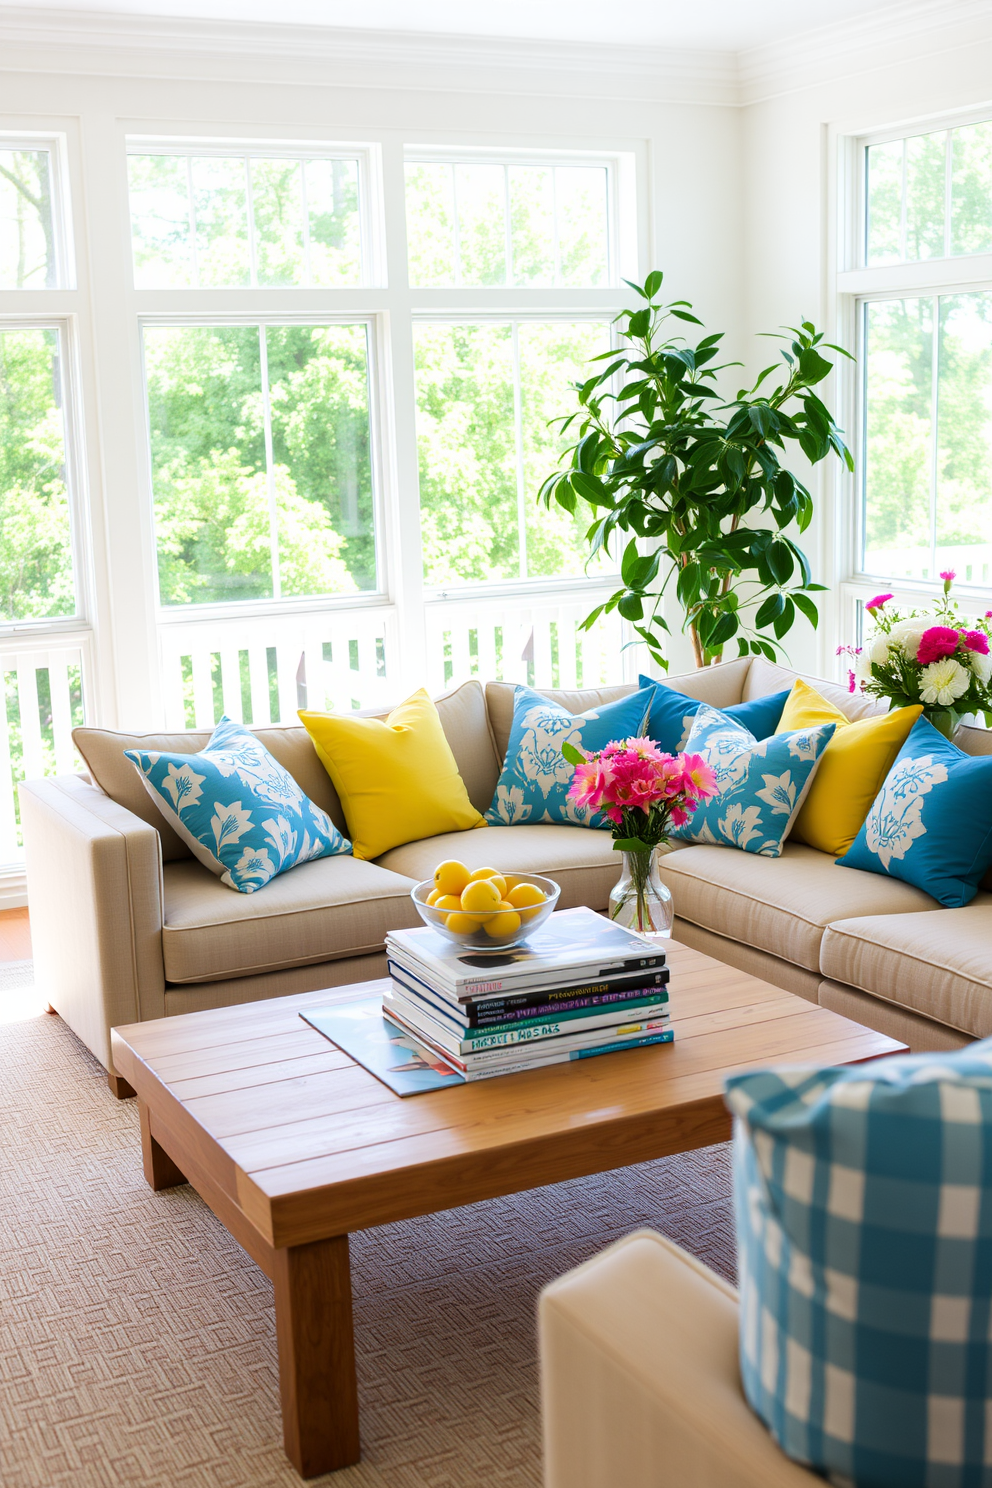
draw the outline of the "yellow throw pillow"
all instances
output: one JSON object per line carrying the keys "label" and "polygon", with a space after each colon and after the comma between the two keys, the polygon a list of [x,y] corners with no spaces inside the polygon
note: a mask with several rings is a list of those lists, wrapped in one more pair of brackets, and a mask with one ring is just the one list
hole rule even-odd
{"label": "yellow throw pillow", "polygon": [[792,829],[791,838],[839,858],[847,852],[861,828],[893,762],[923,709],[917,704],[853,722],[805,682],[796,679],[775,733],[782,733],[834,722],[837,727],[821,758],[808,794]]}
{"label": "yellow throw pillow", "polygon": [[355,857],[373,860],[393,847],[445,833],[487,825],[470,801],[435,706],[423,688],[390,713],[386,720],[300,710],[299,715],[341,800]]}

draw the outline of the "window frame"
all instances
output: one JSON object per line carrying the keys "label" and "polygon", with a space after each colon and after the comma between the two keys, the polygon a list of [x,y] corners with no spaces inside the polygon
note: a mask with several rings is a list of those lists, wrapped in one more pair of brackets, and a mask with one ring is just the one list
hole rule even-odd
{"label": "window frame", "polygon": [[81,631],[89,628],[92,607],[90,513],[85,473],[86,468],[83,445],[78,323],[75,314],[54,312],[46,315],[40,309],[35,313],[6,313],[0,308],[0,332],[35,329],[54,331],[58,338],[60,361],[62,423],[75,609],[70,615],[13,620],[0,619],[0,637]]}
{"label": "window frame", "polygon": [[[283,312],[282,311],[142,314],[137,315],[144,456],[142,470],[152,535],[153,590],[158,624],[179,624],[268,615],[279,616],[361,608],[379,608],[390,603],[386,579],[388,538],[385,515],[382,410],[381,318],[377,313]],[[300,325],[305,326],[365,324],[368,362],[369,436],[377,587],[351,594],[205,602],[201,604],[168,605],[161,598],[155,519],[149,400],[144,335],[147,326],[204,328],[232,326]]]}
{"label": "window frame", "polygon": [[497,286],[472,286],[459,283],[449,286],[408,285],[412,293],[432,290],[444,293],[456,290],[472,294],[482,290],[531,293],[562,292],[618,291],[622,286],[621,263],[621,242],[623,157],[615,152],[544,150],[487,146],[457,149],[439,146],[408,146],[404,147],[404,209],[406,205],[406,166],[418,164],[441,164],[450,165],[497,164],[507,168],[517,165],[553,168],[557,166],[602,168],[606,170],[607,232],[607,273],[605,283],[595,286],[569,286],[560,284],[534,287],[513,283]]}
{"label": "window frame", "polygon": [[68,142],[64,133],[54,131],[14,130],[0,129],[0,151],[13,150],[37,151],[43,149],[49,152],[53,211],[53,234],[57,283],[52,286],[0,289],[0,294],[32,295],[71,292],[77,290],[76,256],[72,225],[73,216],[68,163]]}
{"label": "window frame", "polygon": [[230,293],[263,292],[324,293],[357,292],[386,284],[377,207],[381,197],[381,172],[376,145],[365,142],[302,140],[248,136],[213,136],[162,134],[145,135],[125,133],[125,155],[174,155],[180,157],[243,158],[247,164],[250,159],[331,160],[357,160],[358,172],[360,251],[361,273],[357,284],[344,286],[295,285],[273,286],[254,284],[229,286],[139,287],[135,284],[130,177],[125,159],[129,237],[130,287],[138,294]]}
{"label": "window frame", "polygon": [[[942,589],[940,579],[908,579],[872,572],[865,567],[867,374],[866,351],[867,305],[881,301],[922,297],[938,300],[944,295],[992,290],[992,253],[959,254],[873,266],[867,264],[867,150],[872,146],[992,121],[992,105],[986,105],[878,129],[837,132],[833,194],[836,232],[831,250],[834,311],[837,339],[853,349],[857,362],[839,369],[840,404],[855,462],[855,475],[839,474],[837,518],[833,536],[834,568],[838,578],[834,618],[841,641],[860,634],[862,606],[882,588],[893,591],[900,605],[923,608],[933,605]],[[956,591],[966,609],[992,609],[992,585],[957,580]]]}

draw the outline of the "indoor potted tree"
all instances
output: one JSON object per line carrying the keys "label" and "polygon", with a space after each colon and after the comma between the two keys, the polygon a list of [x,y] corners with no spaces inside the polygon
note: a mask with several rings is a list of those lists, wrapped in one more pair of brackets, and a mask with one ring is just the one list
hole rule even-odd
{"label": "indoor potted tree", "polygon": [[[622,347],[594,359],[608,364],[577,387],[579,409],[561,420],[564,429],[577,428],[578,440],[566,453],[568,468],[554,472],[542,485],[538,498],[574,513],[578,500],[588,503],[598,513],[588,532],[592,554],[610,547],[617,533],[629,534],[621,560],[622,587],[582,622],[588,629],[604,611],[616,610],[632,624],[659,666],[667,670],[662,633],[669,630],[660,607],[672,577],[698,667],[722,660],[724,647],[736,638],[739,654],[755,653],[774,660],[799,611],[815,626],[818,615],[808,560],[784,530],[794,523],[802,533],[813,517],[811,492],[779,459],[792,441],[813,465],[833,451],[853,470],[853,462],[833,416],[813,390],[833,369],[823,349],[849,354],[825,342],[810,321],[788,331],[781,361],[763,370],[752,387],[723,403],[716,381],[725,367],[715,364],[722,333],[707,334],[694,346],[667,332],[670,320],[701,325],[687,301],[658,302],[663,274],[655,270],[642,285],[630,284],[645,303],[618,316]],[[767,382],[778,369],[778,383]]]}

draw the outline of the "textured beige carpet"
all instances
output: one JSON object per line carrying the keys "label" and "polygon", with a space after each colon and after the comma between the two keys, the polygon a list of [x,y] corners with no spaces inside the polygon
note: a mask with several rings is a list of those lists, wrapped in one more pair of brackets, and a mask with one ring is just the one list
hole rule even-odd
{"label": "textured beige carpet", "polygon": [[[153,1195],[141,1176],[136,1103],[113,1101],[101,1070],[56,1017],[23,1015],[0,1027],[0,1478],[4,1488],[112,1488],[140,1483],[162,1488],[243,1488],[300,1483],[282,1453],[271,1286],[188,1187]],[[728,1276],[733,1268],[727,1152],[720,1147],[362,1233],[352,1243],[364,1459],[360,1465],[317,1481],[341,1488],[458,1488],[541,1483],[534,1308],[541,1286],[621,1235],[647,1223],[672,1236]]]}

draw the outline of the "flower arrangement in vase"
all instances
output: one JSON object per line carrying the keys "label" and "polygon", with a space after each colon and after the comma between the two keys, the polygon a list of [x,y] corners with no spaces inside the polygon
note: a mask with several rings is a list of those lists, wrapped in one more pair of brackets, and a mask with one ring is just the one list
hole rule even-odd
{"label": "flower arrangement in vase", "polygon": [[658,876],[658,850],[668,843],[670,827],[683,825],[701,802],[716,794],[716,775],[700,755],[673,755],[660,751],[648,738],[634,737],[609,743],[601,752],[585,755],[567,740],[561,745],[564,758],[575,767],[568,795],[578,804],[600,812],[611,821],[614,850],[623,853],[622,876],[610,895],[610,918],[641,933],[669,935],[674,919],[670,892]]}
{"label": "flower arrangement in vase", "polygon": [[992,610],[976,620],[964,616],[950,594],[956,574],[950,570],[941,573],[943,593],[932,611],[902,611],[892,606],[893,594],[878,594],[865,607],[875,627],[861,648],[841,647],[837,653],[850,655],[854,663],[849,673],[850,691],[858,690],[889,702],[891,707],[923,705],[923,715],[946,737],[950,738],[962,718],[970,714],[984,713],[986,723],[992,728],[992,649],[990,645]]}

